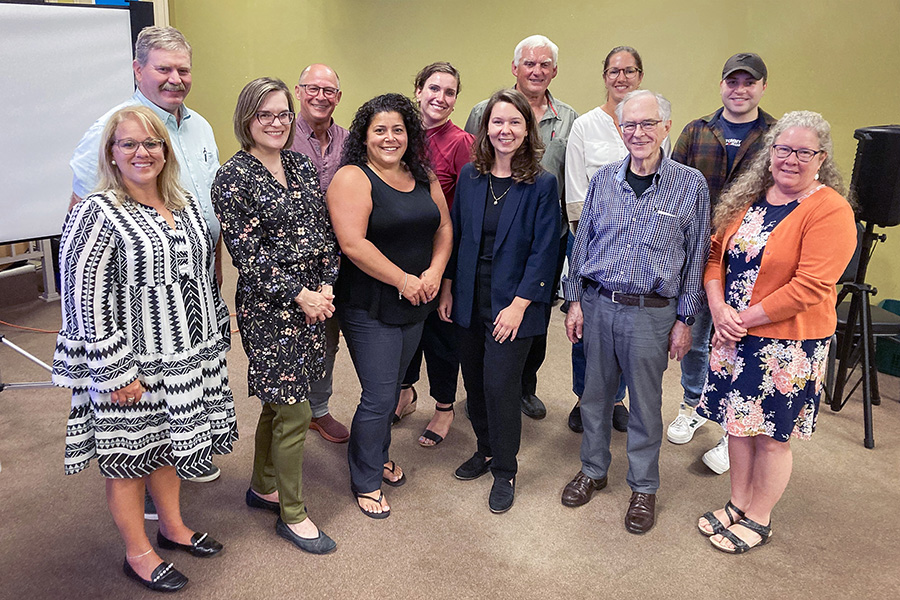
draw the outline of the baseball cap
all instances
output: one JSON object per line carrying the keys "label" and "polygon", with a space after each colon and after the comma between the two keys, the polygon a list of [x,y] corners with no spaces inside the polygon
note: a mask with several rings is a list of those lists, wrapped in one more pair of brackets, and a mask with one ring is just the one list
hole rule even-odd
{"label": "baseball cap", "polygon": [[764,80],[767,79],[767,69],[765,63],[759,55],[754,53],[739,53],[730,57],[726,62],[723,68],[722,79],[724,79],[736,71],[746,71],[756,79]]}

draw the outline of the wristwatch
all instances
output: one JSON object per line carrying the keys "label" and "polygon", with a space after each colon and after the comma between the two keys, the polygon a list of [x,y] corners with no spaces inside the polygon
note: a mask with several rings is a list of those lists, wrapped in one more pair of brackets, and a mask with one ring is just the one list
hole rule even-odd
{"label": "wristwatch", "polygon": [[689,326],[693,326],[695,322],[695,317],[693,316],[689,316],[677,315],[677,320],[682,321],[685,325]]}

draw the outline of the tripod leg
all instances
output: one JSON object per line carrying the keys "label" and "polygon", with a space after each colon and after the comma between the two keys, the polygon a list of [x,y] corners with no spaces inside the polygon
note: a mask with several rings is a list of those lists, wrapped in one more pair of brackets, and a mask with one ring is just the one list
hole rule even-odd
{"label": "tripod leg", "polygon": [[844,390],[852,372],[851,357],[857,329],[857,325],[860,314],[861,294],[857,289],[852,291],[846,324],[843,333],[839,336],[840,342],[837,352],[838,368],[831,394],[831,409],[836,412],[841,410],[845,403]]}
{"label": "tripod leg", "polygon": [[869,449],[874,448],[872,404],[872,384],[871,371],[873,355],[871,319],[869,296],[867,290],[863,295],[861,306],[862,312],[862,329],[860,342],[862,346],[863,374],[863,395],[864,429],[865,433],[864,446]]}

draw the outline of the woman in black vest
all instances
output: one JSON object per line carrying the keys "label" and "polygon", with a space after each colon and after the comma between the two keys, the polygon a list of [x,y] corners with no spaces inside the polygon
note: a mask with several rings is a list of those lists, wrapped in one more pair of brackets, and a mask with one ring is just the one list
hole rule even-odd
{"label": "woman in black vest", "polygon": [[402,377],[419,342],[424,319],[433,308],[452,245],[451,223],[440,185],[428,167],[425,136],[418,113],[410,100],[400,94],[386,94],[369,100],[357,111],[345,142],[341,169],[336,173],[327,193],[327,203],[343,257],[335,296],[343,331],[363,391],[352,425],[348,451],[352,488],[362,513],[377,519],[389,517],[390,508],[381,490],[382,482],[397,488],[407,480],[397,464],[389,460],[390,428]]}

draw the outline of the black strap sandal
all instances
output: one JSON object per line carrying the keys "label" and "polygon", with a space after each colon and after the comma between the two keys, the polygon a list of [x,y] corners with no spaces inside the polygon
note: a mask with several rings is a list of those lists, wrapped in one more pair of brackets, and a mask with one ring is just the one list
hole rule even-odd
{"label": "black strap sandal", "polygon": [[771,524],[764,526],[744,516],[737,524],[742,526],[751,531],[757,533],[760,537],[760,541],[752,545],[740,538],[733,532],[729,529],[724,530],[721,534],[723,538],[727,539],[734,545],[733,549],[716,542],[715,540],[710,540],[713,546],[724,552],[732,554],[741,554],[750,550],[755,547],[763,545],[767,543],[772,535]]}
{"label": "black strap sandal", "polygon": [[709,537],[720,534],[732,525],[736,523],[745,517],[744,511],[738,509],[729,499],[724,508],[725,512],[729,520],[728,526],[724,524],[715,517],[712,511],[704,513],[701,518],[705,518],[711,527],[713,532],[705,531],[698,522],[698,529],[704,536]]}
{"label": "black strap sandal", "polygon": [[[422,437],[435,443],[431,444],[424,444],[420,442],[420,446],[428,448],[432,448],[441,443],[444,439],[444,437],[426,428],[421,437]],[[454,405],[452,404],[448,407],[441,407],[436,404],[434,409],[439,412],[453,412],[455,415]]]}
{"label": "black strap sandal", "polygon": [[357,502],[359,508],[363,514],[373,519],[384,519],[390,516],[390,509],[378,513],[366,510],[357,500],[361,498],[369,500],[377,503],[380,505],[384,498],[383,491],[379,490],[377,498],[371,496],[376,492],[368,493],[369,494],[364,493],[354,492]]}
{"label": "black strap sandal", "polygon": [[401,390],[412,389],[413,398],[407,406],[403,409],[399,415],[395,413],[392,416],[392,425],[395,425],[400,422],[402,418],[416,411],[417,405],[417,392],[414,386],[410,386],[406,387],[402,387]]}
{"label": "black strap sandal", "polygon": [[[395,487],[400,487],[406,483],[406,478],[405,473],[401,471],[401,474],[399,478],[395,480],[383,476],[383,482],[390,486]],[[393,475],[396,474],[397,464],[393,461],[389,461],[390,467],[386,466],[382,467]]]}

